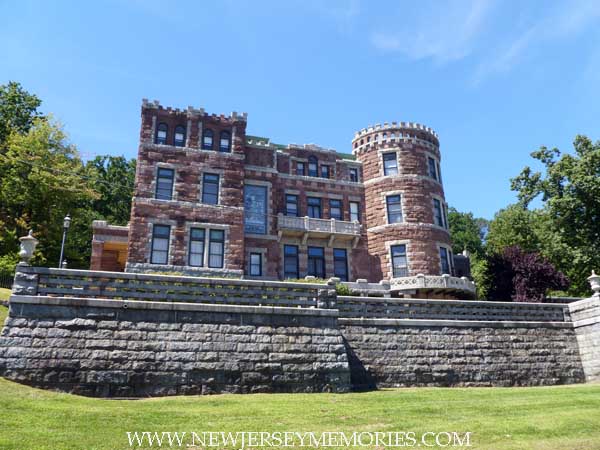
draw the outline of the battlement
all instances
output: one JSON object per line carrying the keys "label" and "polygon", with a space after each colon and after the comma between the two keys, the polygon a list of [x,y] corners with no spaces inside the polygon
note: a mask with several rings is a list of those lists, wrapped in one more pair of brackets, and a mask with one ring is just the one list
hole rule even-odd
{"label": "battlement", "polygon": [[247,122],[247,112],[238,113],[237,111],[233,111],[229,116],[222,114],[219,115],[215,114],[208,114],[204,108],[195,108],[192,106],[188,106],[187,109],[182,109],[162,106],[158,100],[149,101],[148,99],[144,98],[142,100],[142,109],[153,109],[163,111],[174,115],[185,114],[189,117],[210,117],[217,120],[242,121]]}
{"label": "battlement", "polygon": [[383,124],[369,125],[368,127],[356,132],[353,141],[360,138],[372,133],[381,131],[404,130],[413,130],[426,132],[438,140],[438,134],[431,128],[424,125],[418,123],[408,122],[384,122]]}

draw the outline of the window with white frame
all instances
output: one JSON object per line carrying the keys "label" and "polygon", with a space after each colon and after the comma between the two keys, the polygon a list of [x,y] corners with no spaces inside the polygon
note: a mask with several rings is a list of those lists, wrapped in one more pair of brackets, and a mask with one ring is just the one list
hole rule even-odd
{"label": "window with white frame", "polygon": [[447,274],[452,275],[452,269],[453,263],[452,258],[453,258],[451,250],[445,247],[441,246],[439,248],[440,264],[441,270],[441,274]]}
{"label": "window with white frame", "polygon": [[220,133],[219,150],[221,152],[227,152],[225,153],[231,152],[231,134],[227,131],[223,131]]}
{"label": "window with white frame", "polygon": [[359,202],[349,202],[350,212],[350,221],[360,221],[360,206]]}
{"label": "window with white frame", "polygon": [[202,203],[214,205],[218,205],[219,195],[219,182],[220,178],[218,174],[203,173],[202,198]]}
{"label": "window with white frame", "polygon": [[252,276],[262,276],[262,254],[260,253],[250,253],[249,264],[249,274]]}
{"label": "window with white frame", "polygon": [[223,268],[224,264],[224,230],[215,230],[211,229],[209,233],[209,253],[208,268]]}
{"label": "window with white frame", "polygon": [[390,224],[395,223],[399,223],[403,221],[402,208],[401,201],[401,197],[400,193],[395,195],[390,195],[386,197],[386,202],[388,218],[388,223]]}
{"label": "window with white frame", "polygon": [[191,228],[190,231],[189,254],[188,259],[188,265],[196,267],[201,267],[204,265],[205,243],[205,236],[206,234],[205,229],[199,228]]}
{"label": "window with white frame", "polygon": [[213,138],[214,134],[212,130],[207,128],[203,130],[202,143],[202,149],[207,150],[213,150]]}
{"label": "window with white frame", "polygon": [[185,144],[185,135],[186,137],[185,127],[181,125],[180,125],[175,128],[174,139],[174,145],[176,146],[183,147]]}
{"label": "window with white frame", "polygon": [[168,264],[168,259],[170,236],[170,225],[158,225],[154,224],[152,230],[151,255],[150,260],[151,264]]}
{"label": "window with white frame", "polygon": [[163,144],[163,145],[167,143],[168,128],[167,124],[163,123],[160,123],[157,128],[156,136],[155,139],[155,143],[158,144]]}
{"label": "window with white frame", "polygon": [[408,276],[408,270],[406,248],[406,244],[399,244],[390,246],[391,259],[392,265],[392,273],[394,278],[399,277],[404,277]]}
{"label": "window with white frame", "polygon": [[398,168],[397,155],[395,151],[390,153],[383,153],[383,170],[385,176],[398,175]]}
{"label": "window with white frame", "polygon": [[353,182],[358,182],[358,169],[356,168],[351,168],[349,169],[350,181]]}
{"label": "window with white frame", "polygon": [[434,198],[433,200],[434,214],[434,221],[435,225],[437,225],[441,227],[446,228],[446,223],[443,206],[442,207],[442,202],[438,199]]}
{"label": "window with white frame", "polygon": [[157,170],[157,176],[155,198],[162,200],[171,200],[173,195],[174,175],[174,170],[167,168],[160,168],[160,166]]}

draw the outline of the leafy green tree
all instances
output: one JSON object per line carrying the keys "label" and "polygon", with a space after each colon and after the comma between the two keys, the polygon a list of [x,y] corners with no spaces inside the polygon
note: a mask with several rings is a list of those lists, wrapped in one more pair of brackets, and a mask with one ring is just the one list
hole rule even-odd
{"label": "leafy green tree", "polygon": [[63,217],[69,212],[73,218],[66,254],[71,267],[86,267],[91,238],[90,227],[90,205],[99,196],[85,181],[88,177],[75,147],[69,144],[61,126],[51,119],[34,119],[32,127],[24,135],[12,130],[7,139],[5,153],[0,156],[0,203],[3,215],[0,231],[8,258],[13,258],[18,249],[17,237],[25,234],[31,228],[40,241],[34,263],[41,265],[57,265],[61,242]]}
{"label": "leafy green tree", "polygon": [[486,236],[486,250],[488,254],[501,254],[505,248],[516,245],[525,251],[539,251],[541,245],[536,231],[537,223],[540,219],[538,213],[529,210],[518,204],[516,205],[511,205],[497,212],[489,223],[488,232]]}
{"label": "leafy green tree", "polygon": [[453,254],[458,254],[467,249],[473,255],[482,256],[484,252],[484,247],[483,240],[485,236],[485,231],[487,224],[486,219],[475,219],[472,213],[465,213],[457,211],[454,207],[450,207],[448,213],[448,219],[452,242],[453,250]]}
{"label": "leafy green tree", "polygon": [[92,160],[87,162],[86,167],[90,175],[90,185],[95,191],[99,193],[99,197],[94,201],[92,207],[94,211],[103,218],[113,224],[120,225],[126,225],[130,217],[131,202],[133,195],[136,165],[136,159],[127,160],[124,156],[110,156],[98,156]]}
{"label": "leafy green tree", "polygon": [[512,189],[517,191],[520,203],[526,208],[535,198],[541,198],[544,213],[548,215],[548,222],[544,224],[543,229],[552,242],[548,242],[544,251],[571,280],[570,293],[574,295],[589,295],[589,286],[585,280],[592,269],[600,269],[600,142],[593,143],[588,137],[578,135],[574,141],[574,154],[562,153],[556,148],[550,150],[544,146],[530,155],[543,166],[543,171],[534,172],[526,166],[517,177],[511,180]]}
{"label": "leafy green tree", "polygon": [[41,104],[41,100],[36,96],[25,91],[19,83],[12,81],[5,85],[0,85],[0,153],[4,147],[9,135],[12,131],[23,134],[27,132],[33,125],[35,119],[42,116],[37,110]]}

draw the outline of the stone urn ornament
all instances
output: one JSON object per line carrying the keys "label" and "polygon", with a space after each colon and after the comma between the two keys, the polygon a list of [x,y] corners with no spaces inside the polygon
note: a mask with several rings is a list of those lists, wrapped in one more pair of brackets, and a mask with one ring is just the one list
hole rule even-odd
{"label": "stone urn ornament", "polygon": [[20,249],[19,254],[20,260],[19,265],[24,265],[28,266],[30,260],[33,256],[36,247],[39,241],[34,237],[31,229],[27,236],[19,237],[20,245]]}
{"label": "stone urn ornament", "polygon": [[587,279],[591,286],[592,291],[594,292],[593,297],[600,297],[600,275],[595,274],[595,270],[592,270],[592,275],[589,277]]}

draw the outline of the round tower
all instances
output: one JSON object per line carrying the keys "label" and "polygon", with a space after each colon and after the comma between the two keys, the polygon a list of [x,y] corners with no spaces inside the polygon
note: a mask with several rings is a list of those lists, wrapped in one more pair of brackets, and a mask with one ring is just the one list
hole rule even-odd
{"label": "round tower", "polygon": [[371,273],[372,282],[383,279],[391,280],[420,274],[429,275],[453,274],[453,261],[447,219],[447,210],[441,178],[439,142],[437,134],[431,129],[420,124],[405,122],[393,122],[371,126],[356,133],[352,143],[353,152],[362,164],[364,185],[367,234],[369,252],[376,260]]}

